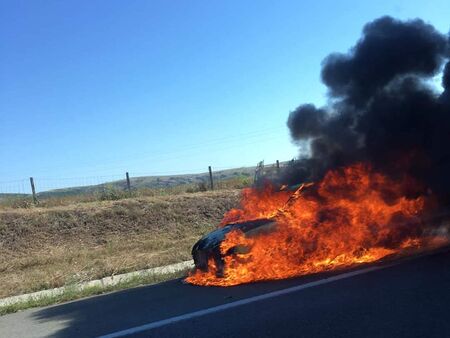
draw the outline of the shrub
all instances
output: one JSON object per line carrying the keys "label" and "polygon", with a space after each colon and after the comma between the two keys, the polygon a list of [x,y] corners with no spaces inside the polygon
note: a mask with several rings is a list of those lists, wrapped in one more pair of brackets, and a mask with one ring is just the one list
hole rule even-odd
{"label": "shrub", "polygon": [[130,195],[129,193],[115,188],[111,185],[107,185],[99,192],[98,199],[103,201],[108,200],[117,200],[129,197]]}

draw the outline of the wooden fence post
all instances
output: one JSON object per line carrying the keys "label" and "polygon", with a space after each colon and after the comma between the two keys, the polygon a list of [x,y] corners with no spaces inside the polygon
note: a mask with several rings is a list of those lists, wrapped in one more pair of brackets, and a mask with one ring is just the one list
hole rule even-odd
{"label": "wooden fence post", "polygon": [[254,181],[254,185],[258,184],[258,182],[262,177],[263,179],[264,173],[264,161],[259,161],[257,165],[255,171]]}
{"label": "wooden fence post", "polygon": [[33,201],[34,204],[37,204],[37,199],[36,194],[34,181],[33,177],[30,177],[30,181],[32,193]]}
{"label": "wooden fence post", "polygon": [[209,169],[210,185],[211,190],[214,190],[213,178],[212,173],[212,169],[210,165],[208,168]]}
{"label": "wooden fence post", "polygon": [[129,174],[130,173],[126,172],[126,178],[127,188],[129,192],[130,194],[131,192],[131,186],[130,181]]}

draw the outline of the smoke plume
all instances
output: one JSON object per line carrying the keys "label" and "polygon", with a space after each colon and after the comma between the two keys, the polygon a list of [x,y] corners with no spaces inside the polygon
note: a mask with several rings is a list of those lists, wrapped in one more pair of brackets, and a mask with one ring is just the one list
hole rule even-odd
{"label": "smoke plume", "polygon": [[[329,103],[324,107],[317,107],[312,104],[303,104],[290,113],[287,123],[293,140],[301,144],[309,144],[309,155],[302,157],[284,179],[289,183],[319,180],[329,170],[359,162],[369,162],[375,168],[393,177],[407,175],[415,178],[427,190],[448,201],[450,196],[450,61],[450,39],[422,20],[401,21],[388,17],[381,17],[363,27],[362,37],[347,54],[331,54],[323,62],[321,77],[329,92]],[[440,92],[432,81],[433,77],[441,75],[444,90]]]}

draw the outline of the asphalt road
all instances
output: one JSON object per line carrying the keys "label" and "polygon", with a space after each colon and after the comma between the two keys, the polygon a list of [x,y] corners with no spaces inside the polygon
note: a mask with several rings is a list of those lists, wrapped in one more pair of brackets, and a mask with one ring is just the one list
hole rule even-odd
{"label": "asphalt road", "polygon": [[121,336],[154,337],[385,337],[450,337],[450,250],[446,249],[440,252],[399,262],[379,264],[350,271],[307,276],[283,281],[259,283],[227,288],[200,287],[182,284],[180,279],[152,286],[142,287],[45,308],[29,310],[0,317],[0,337],[95,337],[105,335],[109,337]]}

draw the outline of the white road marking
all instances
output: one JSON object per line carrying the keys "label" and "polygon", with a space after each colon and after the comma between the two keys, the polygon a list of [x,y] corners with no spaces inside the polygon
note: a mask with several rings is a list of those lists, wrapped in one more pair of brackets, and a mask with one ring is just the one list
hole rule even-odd
{"label": "white road marking", "polygon": [[149,323],[131,328],[101,336],[98,338],[109,338],[122,337],[138,333],[172,324],[182,321],[206,315],[223,311],[244,305],[292,293],[309,288],[334,282],[340,280],[349,278],[369,272],[386,268],[397,264],[392,264],[388,265],[371,267],[341,274],[323,279],[292,287],[256,296],[243,299],[225,304],[177,316],[154,322]]}

